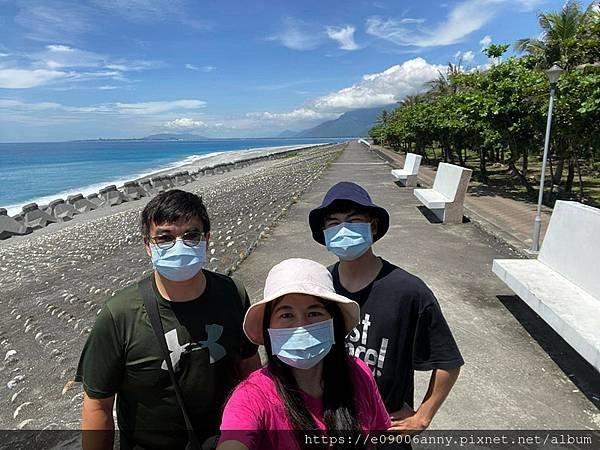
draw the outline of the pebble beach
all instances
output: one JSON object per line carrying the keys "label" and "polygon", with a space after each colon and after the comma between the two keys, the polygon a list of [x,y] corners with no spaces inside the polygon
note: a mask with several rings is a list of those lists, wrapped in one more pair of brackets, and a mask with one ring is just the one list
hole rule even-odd
{"label": "pebble beach", "polygon": [[[107,298],[151,271],[151,265],[143,247],[139,230],[139,213],[150,198],[143,199],[79,215],[69,222],[55,224],[25,236],[17,236],[0,242],[0,283],[3,293],[0,302],[0,429],[58,430],[77,429],[79,425],[83,392],[79,383],[71,383],[81,349],[97,315]],[[346,143],[303,148],[280,159],[265,159],[250,165],[223,173],[201,177],[179,188],[203,195],[211,220],[211,238],[206,268],[229,275],[271,231],[307,188],[313,184],[340,154]],[[256,155],[268,150],[257,150]]]}

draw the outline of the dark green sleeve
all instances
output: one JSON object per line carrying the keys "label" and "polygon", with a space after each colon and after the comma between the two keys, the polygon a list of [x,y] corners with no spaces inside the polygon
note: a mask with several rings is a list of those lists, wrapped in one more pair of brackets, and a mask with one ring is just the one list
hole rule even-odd
{"label": "dark green sleeve", "polygon": [[[246,359],[251,357],[255,355],[258,350],[258,346],[250,341],[242,330],[242,335],[241,358]],[[244,316],[250,306],[250,300],[248,295],[245,289],[244,290],[245,297],[244,302],[244,310]],[[242,319],[243,322],[243,316]]]}
{"label": "dark green sleeve", "polygon": [[83,387],[87,395],[92,398],[106,398],[115,395],[120,385],[124,369],[124,351],[120,336],[116,328],[113,316],[109,308],[105,305],[98,316],[81,354],[76,375],[75,381],[83,382]]}

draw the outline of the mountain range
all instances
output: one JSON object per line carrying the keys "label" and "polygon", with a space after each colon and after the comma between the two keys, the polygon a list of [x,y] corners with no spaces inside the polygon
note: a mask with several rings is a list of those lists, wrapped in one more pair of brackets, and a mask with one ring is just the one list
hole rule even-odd
{"label": "mountain range", "polygon": [[[327,121],[308,129],[297,131],[288,129],[272,137],[280,139],[291,138],[327,138],[350,137],[363,137],[368,136],[368,131],[376,124],[378,116],[383,109],[393,110],[396,106],[395,104],[380,107],[357,109],[344,113],[336,119]],[[161,133],[147,136],[141,140],[176,140],[189,141],[210,139],[206,137],[190,133]]]}
{"label": "mountain range", "polygon": [[360,137],[367,136],[369,129],[376,124],[379,113],[384,109],[393,109],[397,106],[394,104],[382,107],[358,109],[347,112],[336,119],[327,121],[309,129],[301,131],[295,132],[291,130],[286,130],[276,136],[278,138],[317,138],[340,137]]}

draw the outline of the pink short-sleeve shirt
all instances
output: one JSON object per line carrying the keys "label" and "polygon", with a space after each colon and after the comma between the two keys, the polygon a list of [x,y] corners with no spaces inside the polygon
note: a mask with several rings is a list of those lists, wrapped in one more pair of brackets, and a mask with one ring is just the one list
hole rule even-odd
{"label": "pink short-sleeve shirt", "polygon": [[[225,407],[222,420],[220,443],[230,440],[237,440],[250,449],[298,449],[292,434],[284,431],[293,429],[282,401],[277,392],[275,384],[269,370],[264,368],[254,372],[235,389]],[[356,408],[363,433],[386,430],[390,425],[390,419],[377,388],[373,375],[366,364],[359,359],[352,357],[352,365],[354,384],[354,395],[357,402]],[[319,430],[327,430],[323,419],[323,407],[322,400],[302,392],[301,394]]]}

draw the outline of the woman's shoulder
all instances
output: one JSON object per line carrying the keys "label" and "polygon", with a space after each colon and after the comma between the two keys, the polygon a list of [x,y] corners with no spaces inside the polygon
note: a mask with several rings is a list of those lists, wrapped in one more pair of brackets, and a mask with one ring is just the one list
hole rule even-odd
{"label": "woman's shoulder", "polygon": [[251,399],[254,401],[268,401],[270,396],[276,393],[276,389],[275,384],[268,368],[262,368],[253,372],[240,382],[234,390],[232,395],[241,398]]}
{"label": "woman's shoulder", "polygon": [[221,427],[222,430],[250,430],[267,429],[273,421],[275,417],[281,416],[278,407],[280,403],[277,398],[277,392],[273,381],[268,370],[264,368],[256,371],[251,374],[236,387],[229,398],[224,409]]}
{"label": "woman's shoulder", "polygon": [[357,374],[359,376],[366,376],[370,378],[373,378],[372,372],[364,361],[354,356],[350,356],[350,365]]}
{"label": "woman's shoulder", "polygon": [[349,364],[352,370],[353,375],[356,386],[362,389],[371,390],[375,383],[374,376],[372,371],[366,363],[361,359],[354,356],[350,356],[350,360]]}

